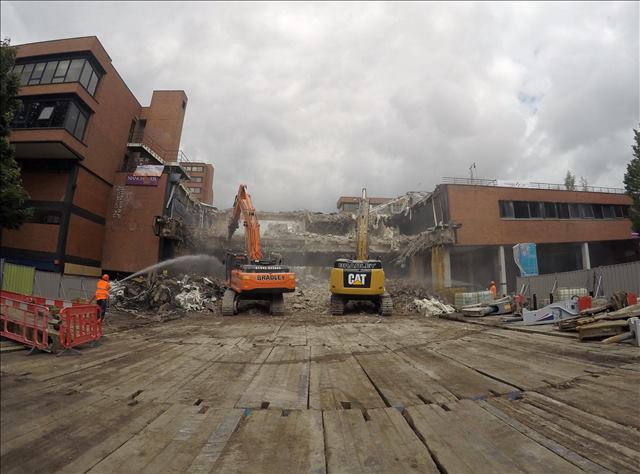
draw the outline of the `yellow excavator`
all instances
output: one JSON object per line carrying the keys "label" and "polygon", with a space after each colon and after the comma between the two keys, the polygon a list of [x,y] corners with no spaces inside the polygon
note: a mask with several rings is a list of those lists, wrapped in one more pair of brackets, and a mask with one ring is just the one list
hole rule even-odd
{"label": "yellow excavator", "polygon": [[360,201],[356,225],[356,259],[341,258],[336,260],[332,269],[330,279],[331,303],[331,314],[336,315],[343,315],[346,303],[351,300],[365,300],[373,302],[382,316],[391,316],[393,309],[392,297],[385,291],[385,277],[381,260],[368,258],[368,231],[370,206],[366,193],[366,189],[363,189]]}

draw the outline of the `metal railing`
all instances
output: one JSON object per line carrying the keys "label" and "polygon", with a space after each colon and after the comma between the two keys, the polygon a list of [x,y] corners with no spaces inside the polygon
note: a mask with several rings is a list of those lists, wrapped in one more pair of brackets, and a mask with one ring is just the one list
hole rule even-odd
{"label": "metal railing", "polygon": [[181,149],[173,150],[167,150],[158,144],[150,135],[143,132],[137,132],[132,135],[128,141],[129,145],[138,144],[146,146],[151,150],[165,162],[168,163],[180,163],[185,162],[187,163],[192,161]]}
{"label": "metal railing", "polygon": [[575,186],[574,189],[568,189],[564,184],[533,182],[511,184],[507,182],[500,182],[496,179],[463,178],[449,177],[442,177],[442,184],[466,185],[477,186],[504,187],[509,187],[529,189],[554,190],[560,190],[564,191],[568,190],[580,192],[591,192],[617,194],[625,194],[626,192],[624,188],[588,186]]}

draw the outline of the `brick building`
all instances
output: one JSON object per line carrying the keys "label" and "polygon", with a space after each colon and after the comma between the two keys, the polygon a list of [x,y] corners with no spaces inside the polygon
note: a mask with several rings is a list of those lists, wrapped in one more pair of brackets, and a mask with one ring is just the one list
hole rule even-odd
{"label": "brick building", "polygon": [[[20,78],[20,98],[23,104],[13,120],[10,141],[15,147],[16,158],[22,170],[23,185],[30,194],[34,217],[18,230],[2,230],[0,255],[8,261],[33,266],[39,269],[68,273],[97,275],[116,254],[126,252],[134,255],[141,249],[149,254],[145,261],[155,261],[162,256],[162,242],[153,232],[153,219],[148,216],[139,221],[117,222],[124,209],[114,213],[114,201],[127,202],[131,209],[140,210],[148,194],[154,194],[152,215],[162,215],[172,189],[187,176],[177,162],[187,98],[183,91],[154,91],[150,105],[143,108],[112,65],[111,59],[97,38],[93,36],[18,45],[14,71]],[[162,174],[143,186],[127,180],[138,165],[161,165]],[[107,226],[114,230],[126,225],[135,227],[121,241],[115,235],[106,240]]]}
{"label": "brick building", "polygon": [[448,183],[439,185],[429,197],[416,204],[407,215],[396,215],[390,219],[405,235],[429,232],[435,237],[431,249],[413,257],[411,267],[416,274],[433,279],[435,287],[468,286],[484,288],[494,279],[503,293],[514,290],[515,281],[518,271],[511,248],[517,243],[536,243],[539,274],[568,271],[640,260],[639,239],[633,239],[629,214],[631,200],[621,189],[603,188],[569,191],[558,185],[535,184],[528,188],[499,186],[492,180],[460,180],[449,179]]}
{"label": "brick building", "polygon": [[211,164],[202,162],[182,162],[181,164],[190,176],[190,180],[187,187],[190,192],[203,203],[211,205],[213,204],[213,188],[214,168]]}

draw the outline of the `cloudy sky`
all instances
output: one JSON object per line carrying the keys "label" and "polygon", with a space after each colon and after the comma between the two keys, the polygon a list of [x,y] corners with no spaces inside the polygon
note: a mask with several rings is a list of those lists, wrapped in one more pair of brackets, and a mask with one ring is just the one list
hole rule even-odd
{"label": "cloudy sky", "polygon": [[216,166],[214,206],[229,207],[240,182],[247,184],[258,209],[332,211],[339,195],[357,195],[363,186],[374,196],[396,196],[410,190],[431,190],[444,176],[469,177],[469,166],[475,161],[477,176],[515,181],[561,182],[568,168],[594,185],[621,187],[626,164],[631,158],[632,129],[640,124],[639,63],[639,2],[539,3],[323,3],[17,2],[1,1],[1,31],[14,44],[85,35],[98,35],[117,69],[143,105],[148,103],[153,89],[185,89],[189,100],[181,147],[192,160],[207,161]]}

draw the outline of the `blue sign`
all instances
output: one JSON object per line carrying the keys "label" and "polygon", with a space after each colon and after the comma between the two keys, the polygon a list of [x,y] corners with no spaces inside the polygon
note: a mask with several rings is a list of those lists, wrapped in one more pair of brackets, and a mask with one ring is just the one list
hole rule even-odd
{"label": "blue sign", "polygon": [[534,276],[538,276],[538,272],[537,251],[535,243],[521,243],[513,246],[514,260],[520,271],[521,277]]}

